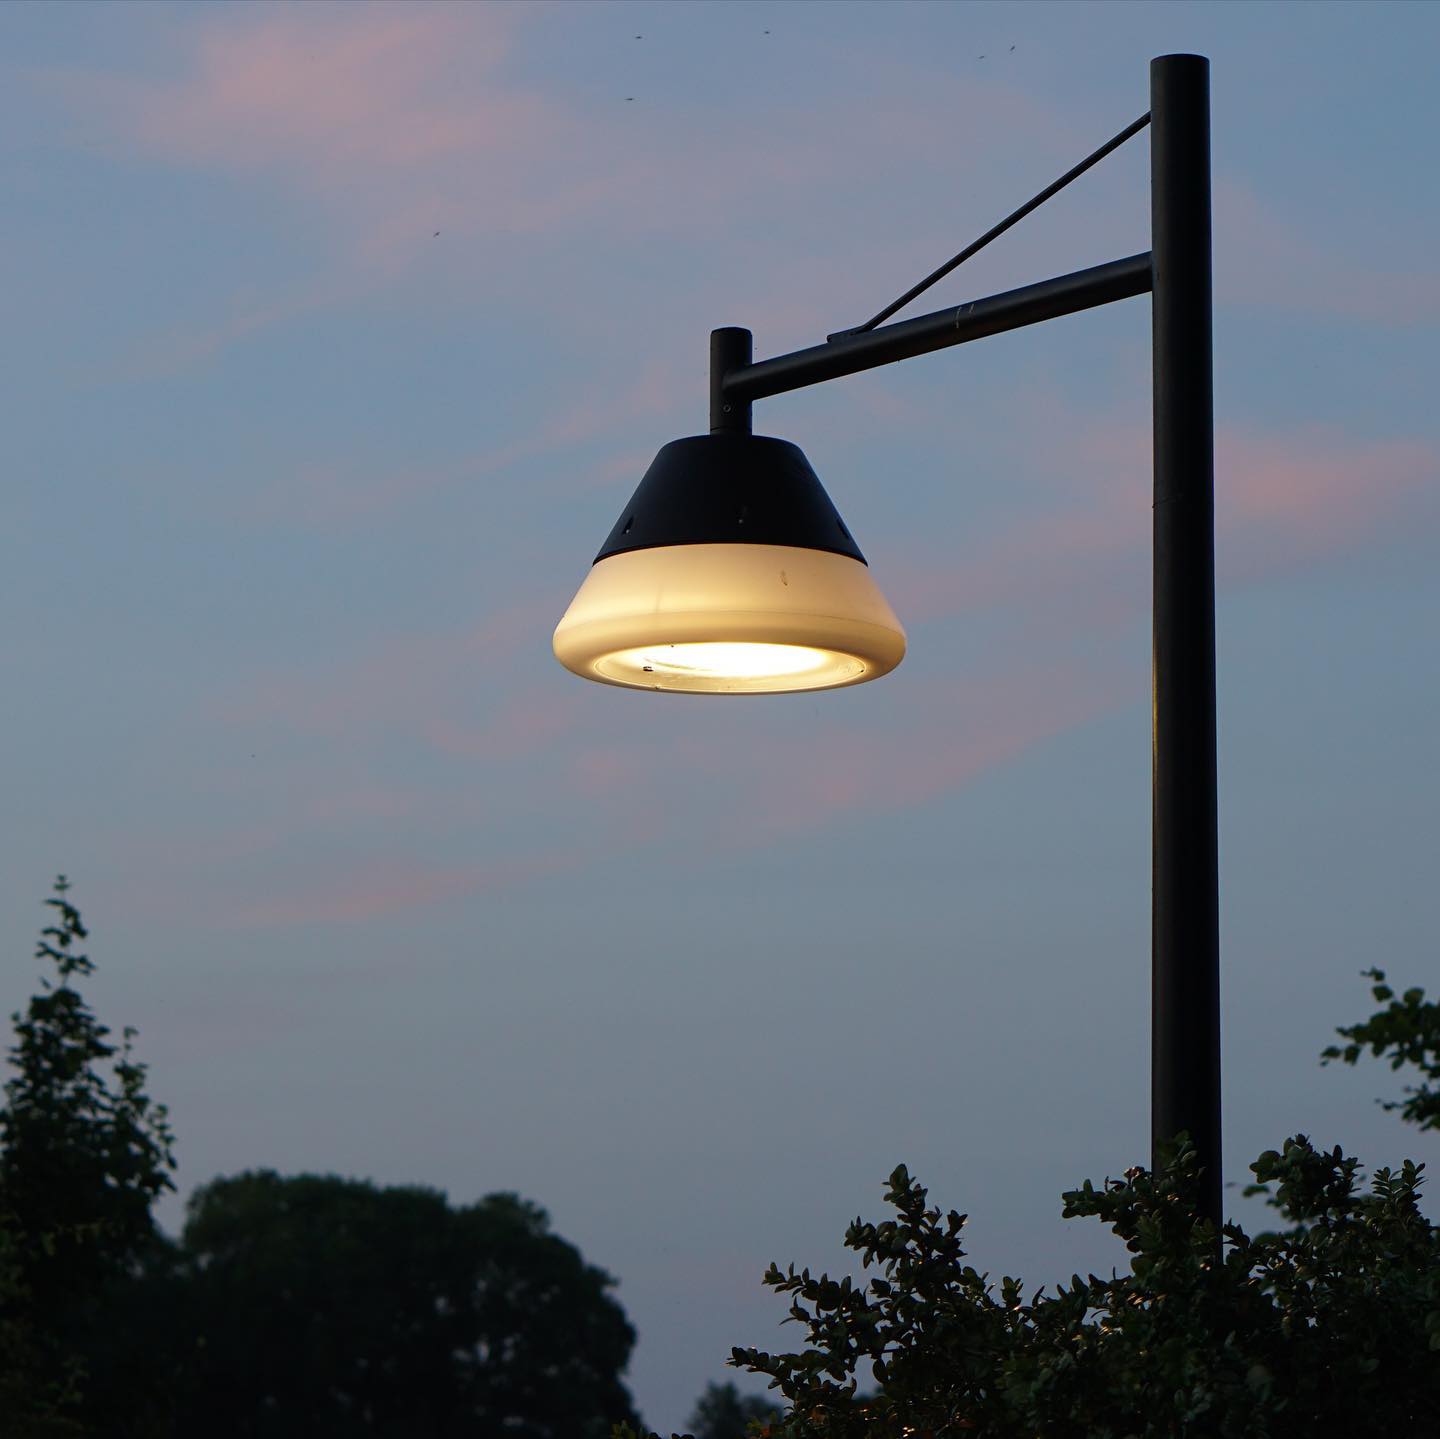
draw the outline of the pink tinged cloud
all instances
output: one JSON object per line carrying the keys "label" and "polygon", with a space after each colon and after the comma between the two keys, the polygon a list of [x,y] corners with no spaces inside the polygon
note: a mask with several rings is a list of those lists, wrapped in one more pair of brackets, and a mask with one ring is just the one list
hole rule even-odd
{"label": "pink tinged cloud", "polygon": [[475,82],[504,58],[515,16],[502,6],[357,5],[230,11],[217,23],[201,27],[185,74],[166,84],[116,79],[97,97],[109,106],[135,142],[157,156],[209,165],[328,175],[335,184],[360,175],[410,170],[446,157],[504,147],[508,140],[543,129],[544,108],[536,99]]}
{"label": "pink tinged cloud", "polygon": [[554,228],[588,209],[615,207],[616,166],[596,163],[607,149],[585,118],[546,94],[505,83],[498,73],[524,9],[505,5],[358,5],[237,8],[188,28],[178,76],[160,81],[127,75],[58,73],[49,78],[77,114],[103,118],[112,144],[162,162],[278,179],[306,201],[316,202],[346,218],[354,243],[346,247],[371,265],[394,257],[396,247],[455,225],[472,232],[524,233]]}
{"label": "pink tinged cloud", "polygon": [[[1143,672],[1104,675],[1063,656],[1041,669],[981,676],[928,696],[914,707],[933,719],[904,734],[881,737],[834,733],[759,755],[761,778],[755,787],[762,825],[777,834],[859,808],[902,808],[926,802],[1018,757],[1038,743],[1132,702],[1143,693]],[[1351,557],[1408,530],[1420,499],[1435,492],[1440,467],[1433,449],[1414,441],[1364,441],[1322,430],[1266,437],[1222,430],[1217,446],[1217,549],[1222,583],[1248,582]],[[900,582],[900,594],[929,600],[928,617],[985,610],[1009,602],[1034,604],[1037,584],[1061,621],[1051,635],[1061,643],[1120,620],[1132,623],[1148,606],[1148,578],[1150,512],[1146,488],[1125,477],[1138,460],[1148,482],[1148,436],[1116,431],[1093,435],[1088,444],[1101,472],[1115,477],[1100,489],[1095,512],[1021,526],[951,587]],[[705,763],[704,750],[688,751],[688,763]],[[1117,587],[1113,579],[1118,566],[1129,578]]]}
{"label": "pink tinged cloud", "polygon": [[753,787],[751,812],[732,821],[729,842],[745,842],[757,835],[774,838],[812,829],[855,812],[888,812],[928,805],[1015,761],[1036,746],[1130,702],[1130,693],[1062,659],[1042,668],[976,676],[916,693],[907,709],[923,718],[887,733],[836,732],[800,739],[765,756],[761,775]]}
{"label": "pink tinged cloud", "polygon": [[[1327,231],[1291,220],[1247,185],[1222,175],[1215,181],[1215,291],[1217,303],[1286,310],[1374,324],[1404,326],[1432,323],[1440,314],[1440,264],[1422,268],[1376,268],[1371,257],[1343,253],[1327,240]],[[1373,253],[1389,253],[1384,245],[1375,245]]]}
{"label": "pink tinged cloud", "polygon": [[377,861],[334,880],[320,881],[252,902],[236,912],[236,924],[259,927],[363,922],[407,908],[452,902],[472,895],[528,884],[584,865],[598,856],[589,850],[571,849],[527,856],[519,859],[467,866],[427,867],[402,860]]}
{"label": "pink tinged cloud", "polygon": [[1432,445],[1409,439],[1359,441],[1338,431],[1317,427],[1283,437],[1222,430],[1217,439],[1217,572],[1221,582],[1242,583],[1379,551],[1402,535],[1435,529],[1438,519],[1435,503],[1440,459]]}
{"label": "pink tinged cloud", "polygon": [[[1151,530],[1151,458],[1149,428],[1123,425],[1087,429],[1077,423],[1070,452],[1054,462],[1070,475],[1062,513],[1028,518],[942,561],[917,548],[901,556],[894,573],[879,576],[903,621],[912,624],[967,614],[1019,619],[1045,613],[1073,632],[1130,622],[1148,607]],[[1216,435],[1216,580],[1221,587],[1262,581],[1375,553],[1402,536],[1440,527],[1435,497],[1440,490],[1440,456],[1432,445],[1413,439],[1364,439],[1324,426],[1269,434],[1221,426]]]}
{"label": "pink tinged cloud", "polygon": [[577,706],[560,702],[552,691],[547,689],[543,692],[514,696],[506,700],[495,715],[483,726],[468,727],[444,714],[428,718],[422,722],[422,734],[434,748],[449,755],[497,762],[553,747],[556,741],[574,729],[580,718]]}
{"label": "pink tinged cloud", "polygon": [[[250,726],[276,723],[360,749],[386,733],[406,733],[470,765],[546,753],[554,761],[533,805],[569,814],[578,807],[599,812],[609,836],[606,855],[677,842],[709,852],[762,847],[862,812],[926,804],[1016,760],[1057,735],[1144,698],[1144,656],[1138,648],[1131,663],[1076,659],[1094,636],[1119,624],[1143,626],[1149,600],[1149,437],[1143,427],[1118,425],[1077,432],[1062,514],[1020,522],[955,560],[893,565],[880,577],[912,629],[912,644],[924,643],[917,628],[933,621],[1029,624],[1043,611],[1049,624],[1029,668],[1006,662],[951,684],[910,692],[901,721],[875,734],[828,723],[808,733],[735,731],[713,709],[606,693],[604,707],[580,684],[507,694],[475,721],[471,676],[524,650],[542,651],[562,597],[548,597],[496,614],[468,635],[401,638],[330,672],[270,676],[224,707],[227,718]],[[1218,549],[1221,586],[1274,578],[1363,555],[1437,516],[1423,504],[1440,470],[1433,449],[1412,440],[1360,440],[1322,429],[1266,436],[1225,429],[1217,449]],[[249,910],[254,922],[364,918],[503,885],[525,883],[548,864],[585,866],[601,855],[566,851],[513,866],[427,869],[381,866]],[[680,835],[667,798],[691,787],[706,805],[681,805],[695,831]],[[603,717],[626,704],[644,706],[640,739]]]}
{"label": "pink tinged cloud", "polygon": [[[673,105],[661,125],[635,108],[598,99],[584,104],[508,76],[505,66],[515,35],[535,14],[528,6],[402,5],[234,7],[180,29],[176,73],[163,77],[56,71],[47,78],[78,118],[103,124],[109,145],[151,160],[278,180],[302,200],[339,216],[347,236],[343,249],[366,270],[410,263],[435,232],[520,236],[588,227],[627,234],[735,226],[761,202],[783,197],[793,213],[803,213],[804,197],[866,167],[879,172],[901,138],[917,164],[931,147],[953,172],[954,149],[937,137],[988,125],[1053,141],[1057,127],[1043,105],[1019,90],[982,83],[942,91],[940,101],[887,104],[880,112],[841,105],[822,115],[808,108],[728,118],[733,152],[744,157],[721,184],[694,157],[708,145],[713,116]],[[820,264],[849,276],[844,257],[797,256],[787,282],[768,299],[784,308]],[[995,163],[991,150],[976,150],[975,166]]]}
{"label": "pink tinged cloud", "polygon": [[[521,236],[599,226],[629,233],[726,224],[777,198],[802,213],[806,195],[866,167],[878,173],[897,142],[907,150],[998,125],[1044,155],[1072,122],[1020,90],[973,84],[937,100],[867,112],[861,125],[847,112],[756,117],[754,135],[739,134],[734,148],[747,157],[722,186],[694,161],[706,118],[672,113],[669,124],[636,126],[634,113],[583,111],[562,97],[510,81],[504,64],[531,11],[518,5],[358,5],[231,8],[181,29],[178,72],[166,77],[64,72],[47,77],[76,115],[102,122],[109,145],[156,160],[275,180],[341,220],[345,261],[316,285],[281,297],[236,297],[220,320],[152,338],[124,368],[144,379],[205,360],[232,343],[317,308],[359,300],[373,288],[380,270],[412,265],[437,228],[449,234]],[[1217,181],[1217,292],[1222,302],[1293,308],[1384,323],[1419,324],[1440,312],[1440,269],[1387,273],[1361,258],[1319,248],[1305,230],[1243,184],[1221,175]],[[817,337],[836,319],[832,296],[853,282],[855,255],[778,256],[760,292],[729,297],[787,343]],[[977,167],[994,161],[983,146],[971,158]]]}
{"label": "pink tinged cloud", "polygon": [[507,479],[507,472],[542,450],[533,439],[494,447],[439,464],[414,463],[383,470],[352,462],[308,461],[233,501],[230,517],[256,526],[331,532],[338,527],[360,526],[381,521],[396,509],[431,494],[493,476]]}
{"label": "pink tinged cloud", "polygon": [[[557,594],[495,612],[468,631],[397,636],[351,661],[253,676],[240,687],[230,687],[207,703],[206,714],[227,725],[250,729],[271,724],[294,732],[353,742],[393,733],[424,736],[431,716],[459,716],[477,693],[496,694],[497,685],[483,680],[518,652],[545,646],[565,600]],[[511,695],[489,720],[495,754],[510,757],[519,749],[538,747],[554,729],[526,731],[522,720],[528,700]],[[445,738],[460,734],[458,719],[449,718],[450,729],[433,732]],[[466,753],[479,753],[486,748],[472,737],[465,744]]]}
{"label": "pink tinged cloud", "polygon": [[[665,841],[705,853],[743,851],[818,829],[858,812],[889,812],[927,804],[1022,756],[1035,745],[1132,701],[1128,690],[1065,659],[909,690],[903,718],[877,730],[820,721],[800,732],[755,734],[746,722],[737,733],[715,717],[720,704],[742,705],[748,701],[717,701],[706,715],[696,706],[665,697],[653,702],[645,740],[587,744],[569,755],[568,780],[574,790],[629,818],[637,835],[647,834],[644,817]],[[680,834],[664,818],[672,796],[685,792],[686,833]],[[886,683],[904,685],[903,672]]]}
{"label": "pink tinged cloud", "polygon": [[[1092,504],[1024,522],[943,564],[911,555],[888,567],[881,580],[911,626],[967,614],[1005,623],[1048,617],[1048,642],[1062,653],[1086,634],[1143,618],[1148,599],[1150,509],[1148,435],[1137,427],[1118,426],[1082,434],[1071,460],[1080,475],[1072,490],[1094,489]],[[470,677],[524,649],[542,651],[562,597],[551,596],[493,617],[469,636],[405,638],[329,673],[273,676],[250,685],[245,700],[225,706],[229,718],[249,724],[272,722],[341,739],[398,731],[421,737],[442,753],[500,762],[525,753],[555,749],[582,721],[585,697],[548,688],[506,698],[478,723],[469,718]],[[1222,429],[1217,451],[1218,551],[1222,584],[1263,579],[1350,556],[1412,529],[1418,500],[1432,488],[1438,468],[1433,450],[1415,441],[1359,441],[1324,430],[1265,436]],[[1053,688],[992,710],[974,704],[995,681],[983,681],[960,709],[990,715],[994,731],[967,729],[958,750],[950,744],[958,732],[947,726],[945,742],[906,744],[905,752],[927,754],[926,773],[969,773],[972,765],[1001,762],[1013,749],[1095,711],[1096,699],[1073,668],[1056,672]],[[910,793],[895,775],[874,786],[859,778],[865,767],[827,761],[824,749],[760,760],[767,794],[792,796],[794,813],[846,807],[850,790]],[[595,799],[622,795],[640,776],[624,752],[586,744],[571,752],[573,785]],[[646,751],[645,766],[705,768],[704,753]]]}
{"label": "pink tinged cloud", "polygon": [[88,131],[100,126],[104,145],[119,156],[279,182],[299,203],[332,217],[340,255],[321,278],[277,296],[236,293],[217,320],[152,336],[120,365],[120,378],[143,380],[183,370],[264,329],[316,310],[360,301],[372,295],[385,269],[412,263],[438,231],[519,233],[550,227],[601,199],[607,179],[599,169],[569,184],[566,162],[586,136],[584,121],[544,95],[505,84],[496,75],[523,7],[498,5],[353,4],[220,9],[171,32],[178,49],[171,75],[53,70],[36,77]]}
{"label": "pink tinged cloud", "polygon": [[102,366],[84,373],[85,380],[149,381],[181,373],[208,362],[233,345],[255,335],[357,297],[357,286],[351,277],[333,276],[285,295],[269,296],[249,291],[233,294],[225,303],[225,315],[201,327],[178,327],[147,337],[132,348],[119,363]]}

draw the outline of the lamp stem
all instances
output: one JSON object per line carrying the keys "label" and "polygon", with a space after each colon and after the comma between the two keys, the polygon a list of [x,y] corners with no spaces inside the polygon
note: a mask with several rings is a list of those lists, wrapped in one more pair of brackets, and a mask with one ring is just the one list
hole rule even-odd
{"label": "lamp stem", "polygon": [[710,432],[750,435],[752,428],[752,405],[750,400],[725,396],[724,382],[727,372],[749,366],[752,360],[752,334],[748,329],[737,327],[723,327],[710,331]]}
{"label": "lamp stem", "polygon": [[1151,62],[1151,172],[1153,295],[1154,473],[1152,1030],[1152,1157],[1181,1131],[1189,1132],[1202,1167],[1200,1212],[1219,1226],[1222,1216],[1215,640],[1211,241],[1208,61],[1199,55],[1160,56]]}

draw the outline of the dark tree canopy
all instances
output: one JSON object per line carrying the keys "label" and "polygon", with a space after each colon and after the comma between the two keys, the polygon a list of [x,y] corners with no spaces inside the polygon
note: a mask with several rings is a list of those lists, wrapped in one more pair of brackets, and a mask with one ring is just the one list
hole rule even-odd
{"label": "dark tree canopy", "polygon": [[191,1347],[184,1367],[191,1376],[177,1428],[181,1434],[295,1436],[332,1435],[473,1436],[477,1439],[602,1439],[616,1421],[634,1419],[633,1405],[621,1379],[635,1334],[610,1292],[614,1282],[550,1229],[545,1212],[512,1194],[497,1194],[453,1210],[437,1191],[416,1187],[386,1187],[335,1177],[256,1172],[214,1181],[192,1196],[181,1246]]}
{"label": "dark tree canopy", "polygon": [[12,1215],[0,1211],[0,1434],[24,1435],[28,1439],[62,1439],[83,1433],[74,1417],[79,1401],[79,1366],[57,1372],[52,1357],[46,1354],[28,1306],[21,1237]]}
{"label": "dark tree canopy", "polygon": [[734,1382],[708,1384],[686,1423],[694,1439],[747,1439],[751,1422],[766,1424],[779,1417],[779,1407],[773,1399],[757,1395],[742,1395]]}
{"label": "dark tree canopy", "polygon": [[128,1285],[164,1243],[152,1220],[151,1205],[172,1184],[173,1156],[165,1110],[145,1094],[146,1069],[132,1055],[133,1030],[125,1029],[120,1046],[113,1044],[75,985],[95,967],[77,946],[88,935],[63,875],[46,903],[56,914],[43,932],[35,955],[49,970],[24,1013],[12,1015],[16,1038],[0,1121],[0,1246],[5,1270],[0,1316],[7,1343],[23,1350],[28,1373],[23,1386],[0,1386],[17,1412],[34,1412],[26,1422],[108,1424],[112,1433],[116,1407],[139,1412],[150,1405],[138,1375],[106,1362],[112,1352],[110,1308],[114,1294]]}

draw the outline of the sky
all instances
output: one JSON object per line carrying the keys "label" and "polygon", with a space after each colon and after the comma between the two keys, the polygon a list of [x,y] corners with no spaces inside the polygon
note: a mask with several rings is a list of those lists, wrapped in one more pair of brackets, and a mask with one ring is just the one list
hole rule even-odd
{"label": "sky", "polygon": [[[459,1203],[515,1189],[609,1273],[640,1336],[628,1378],[646,1421],[668,1433],[738,1344],[791,1348],[803,1337],[759,1279],[769,1261],[846,1271],[845,1225],[881,1215],[885,1176],[903,1160],[943,1206],[966,1211],[975,1263],[1040,1285],[1122,1259],[1093,1221],[1062,1221],[1060,1191],[1148,1160],[1150,303],[1143,297],[757,404],[755,427],[803,446],[910,634],[906,662],[879,684],[777,698],[654,696],[583,683],[553,661],[549,634],[655,450],[707,426],[708,330],[745,324],[764,358],[860,322],[1148,108],[1148,59],[1187,50],[1212,58],[1220,822],[1226,1179],[1297,1131],[1381,1165],[1434,1149],[1374,1105],[1399,1079],[1317,1065],[1334,1027],[1367,1013],[1362,968],[1378,963],[1404,984],[1433,981],[1440,766],[1440,418],[1434,398],[1440,211],[1433,170],[1440,8],[1425,4],[603,3],[0,6],[0,381],[0,616],[5,664],[0,1003],[8,1014],[34,990],[42,898],[63,871],[92,931],[90,1001],[107,1024],[130,1024],[178,1135],[178,1192],[161,1211],[173,1231],[196,1184],[258,1166],[435,1185]],[[1148,140],[1141,134],[906,311],[919,313],[1148,249]],[[1266,1212],[1229,1189],[1230,1213],[1254,1225]]]}

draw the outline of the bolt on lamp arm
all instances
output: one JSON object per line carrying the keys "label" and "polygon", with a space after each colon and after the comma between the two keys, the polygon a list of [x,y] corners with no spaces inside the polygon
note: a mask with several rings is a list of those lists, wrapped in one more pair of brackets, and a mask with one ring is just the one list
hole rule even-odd
{"label": "bolt on lamp arm", "polygon": [[710,413],[710,433],[750,434],[752,429],[752,401],[726,393],[726,382],[731,376],[752,367],[752,332],[743,327],[722,327],[711,332]]}

